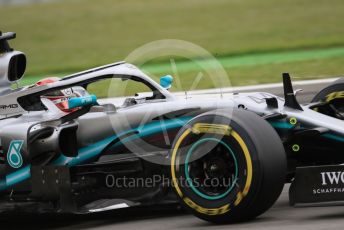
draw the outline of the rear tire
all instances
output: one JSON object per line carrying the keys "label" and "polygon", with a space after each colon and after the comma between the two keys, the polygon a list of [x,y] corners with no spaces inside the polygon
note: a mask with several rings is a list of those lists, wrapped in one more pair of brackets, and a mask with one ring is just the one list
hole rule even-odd
{"label": "rear tire", "polygon": [[317,94],[315,96],[312,100],[311,102],[313,103],[318,102],[322,102],[327,103],[323,106],[317,107],[314,109],[319,112],[330,116],[333,117],[344,120],[344,78],[340,78],[328,86],[323,89]]}
{"label": "rear tire", "polygon": [[[263,213],[273,205],[282,191],[286,175],[286,157],[283,145],[277,133],[264,119],[253,113],[242,110],[234,110],[230,117],[231,111],[227,110],[220,110],[200,115],[191,120],[185,127],[180,130],[175,140],[171,157],[171,175],[175,191],[183,205],[196,216],[204,220],[216,223],[229,223],[249,220]],[[227,184],[205,184],[205,181],[210,178],[208,182],[214,179],[232,181]]]}

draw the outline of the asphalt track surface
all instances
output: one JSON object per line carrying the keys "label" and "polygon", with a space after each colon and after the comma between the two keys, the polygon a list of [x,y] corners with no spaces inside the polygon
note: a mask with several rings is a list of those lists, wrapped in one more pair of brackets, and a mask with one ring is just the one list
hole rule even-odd
{"label": "asphalt track surface", "polygon": [[[344,228],[344,206],[320,207],[307,207],[299,208],[289,207],[288,194],[289,185],[287,183],[279,199],[271,209],[253,221],[231,225],[213,225],[198,219],[193,216],[186,213],[175,205],[135,209],[124,209],[89,215],[81,216],[72,216],[68,215],[64,216],[52,215],[19,215],[19,214],[0,216],[0,229],[34,229],[38,230],[43,229],[59,229],[63,230],[80,229],[115,230],[119,230],[123,229],[128,230],[154,230],[185,229],[236,229],[240,230],[249,229],[262,229],[266,230],[275,229],[281,230],[300,229],[305,230],[334,229],[338,230]],[[324,87],[324,83],[319,84],[303,85],[305,91],[298,96],[299,100],[304,103],[309,101],[314,94]],[[273,93],[281,92],[280,87],[276,87],[258,91],[269,91]]]}
{"label": "asphalt track surface", "polygon": [[0,223],[1,229],[9,230],[12,229],[36,229],[34,230],[49,229],[69,230],[78,229],[113,230],[165,230],[176,229],[219,230],[224,229],[247,230],[272,230],[276,229],[281,230],[326,230],[338,230],[343,229],[344,223],[344,206],[320,207],[308,207],[298,208],[290,207],[288,203],[288,191],[289,185],[286,185],[279,199],[272,208],[262,215],[254,220],[249,222],[229,225],[214,225],[198,219],[193,216],[186,213],[175,206],[157,207],[150,209],[129,210],[125,209],[94,215],[82,216],[57,216],[35,215],[30,216],[26,215],[4,216],[0,218]]}

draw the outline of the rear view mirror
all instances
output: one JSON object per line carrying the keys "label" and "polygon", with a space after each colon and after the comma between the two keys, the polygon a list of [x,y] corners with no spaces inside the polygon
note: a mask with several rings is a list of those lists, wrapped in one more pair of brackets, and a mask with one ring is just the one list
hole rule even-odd
{"label": "rear view mirror", "polygon": [[25,72],[26,66],[26,58],[25,54],[19,51],[16,51],[11,48],[8,42],[8,40],[14,39],[16,36],[16,34],[11,32],[7,33],[2,33],[0,30],[0,91],[4,89],[6,90],[10,88],[11,84],[12,84],[20,80],[23,76]]}

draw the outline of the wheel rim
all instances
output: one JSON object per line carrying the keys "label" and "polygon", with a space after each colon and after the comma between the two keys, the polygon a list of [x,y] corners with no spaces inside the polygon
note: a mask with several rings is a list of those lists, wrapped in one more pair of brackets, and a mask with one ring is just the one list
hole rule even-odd
{"label": "wheel rim", "polygon": [[[186,182],[197,195],[205,199],[212,200],[217,200],[222,198],[229,194],[233,189],[236,183],[238,176],[238,165],[237,160],[233,151],[224,141],[214,138],[203,138],[194,143],[188,151],[185,160],[185,170]],[[193,153],[197,151],[205,142],[212,142],[211,145],[215,147],[198,159],[195,160],[190,163]],[[217,184],[213,185],[214,179]]]}

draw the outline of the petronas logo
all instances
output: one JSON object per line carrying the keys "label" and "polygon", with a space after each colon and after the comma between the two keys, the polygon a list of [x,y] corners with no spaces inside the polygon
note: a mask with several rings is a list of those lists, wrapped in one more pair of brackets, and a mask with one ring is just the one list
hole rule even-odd
{"label": "petronas logo", "polygon": [[11,141],[7,155],[7,160],[9,165],[13,168],[19,168],[21,167],[23,163],[23,159],[21,153],[21,149],[24,141],[22,140],[15,140]]}

